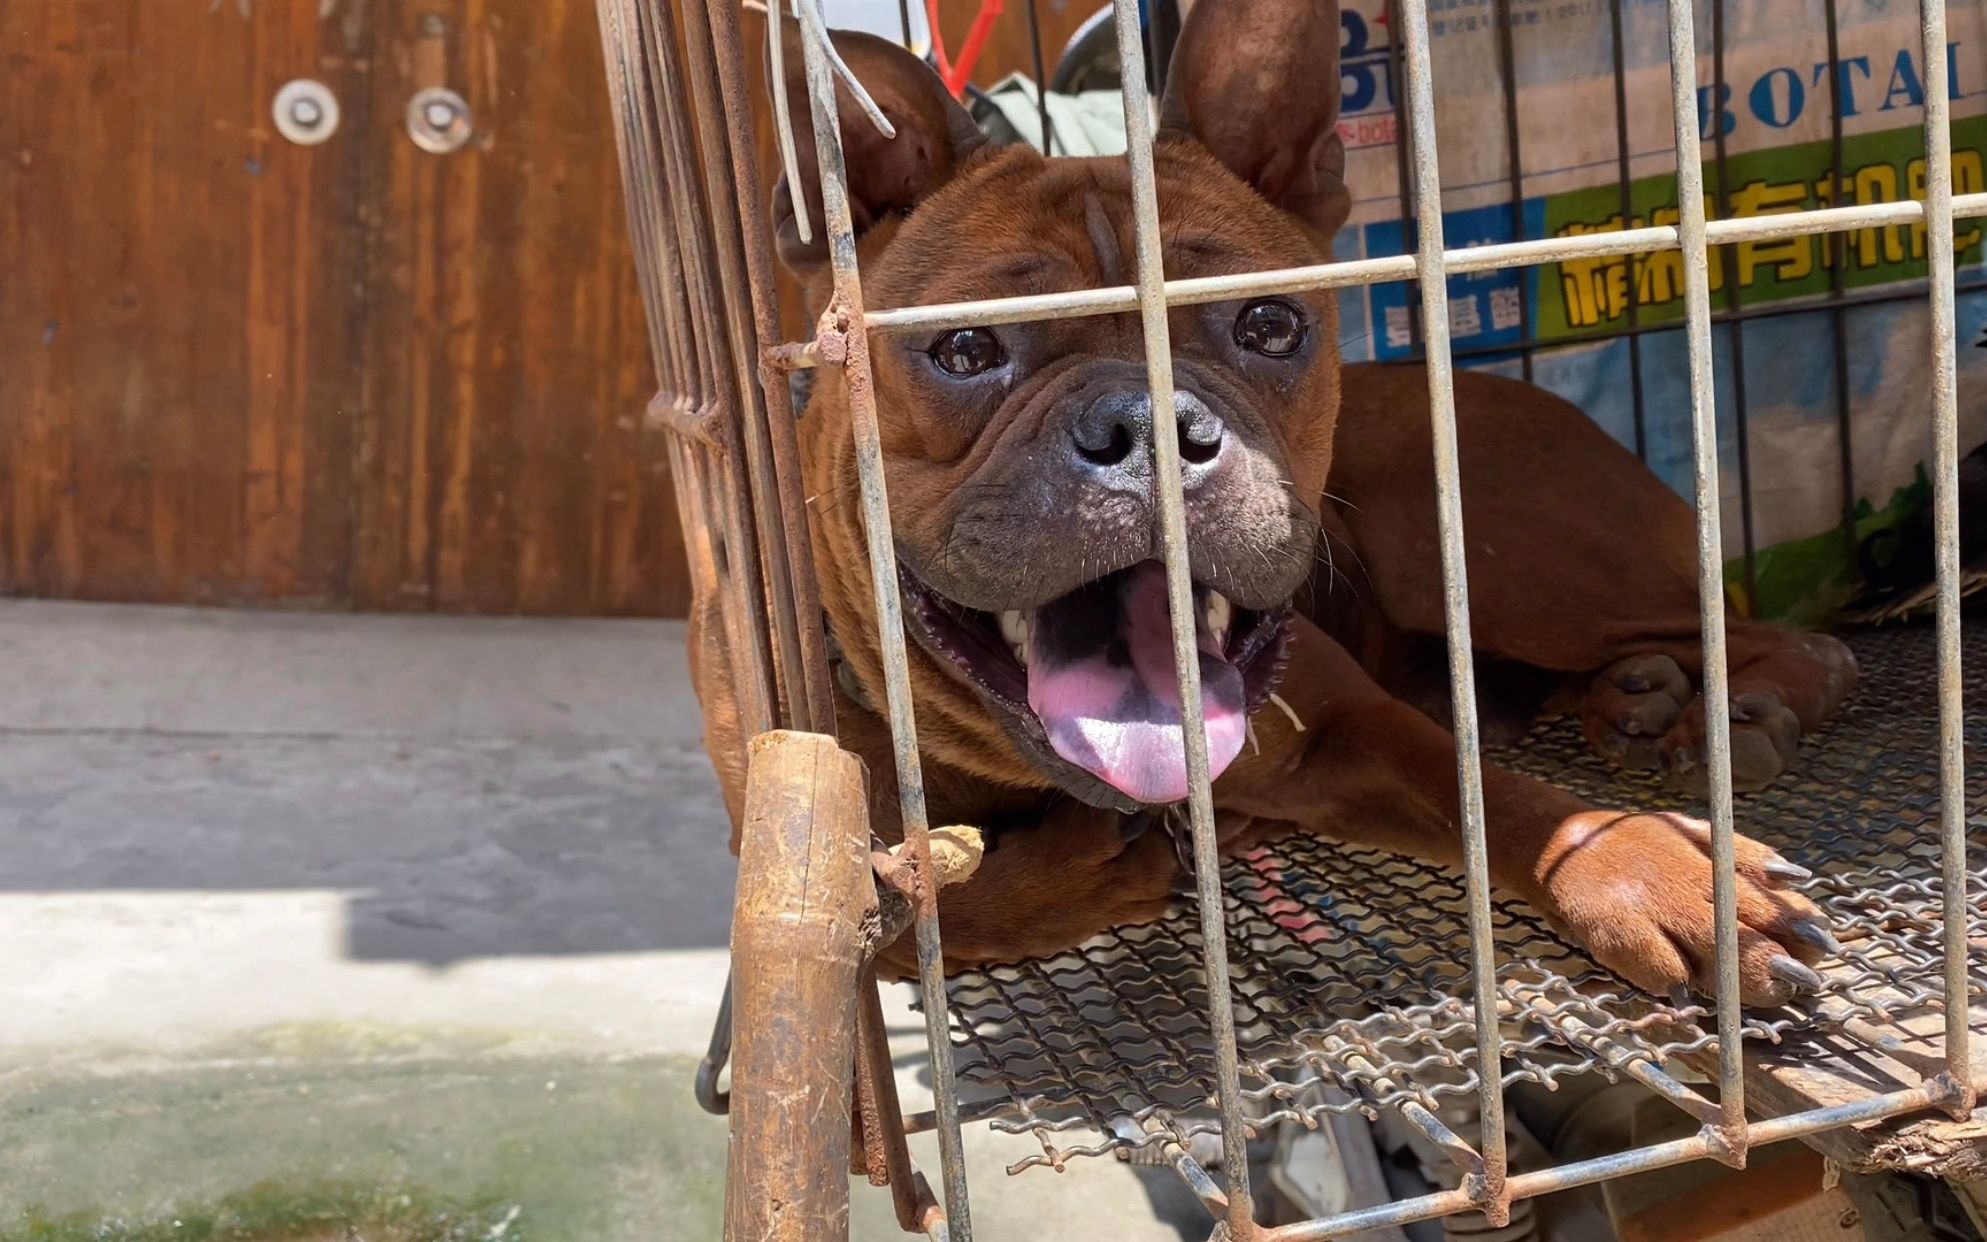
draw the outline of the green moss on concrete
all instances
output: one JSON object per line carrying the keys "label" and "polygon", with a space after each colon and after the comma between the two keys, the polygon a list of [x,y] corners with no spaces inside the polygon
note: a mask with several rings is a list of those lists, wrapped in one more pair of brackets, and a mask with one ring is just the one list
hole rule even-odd
{"label": "green moss on concrete", "polygon": [[[699,1112],[690,1096],[692,1062],[684,1058],[599,1059],[576,1056],[420,1056],[405,1060],[306,1060],[218,1055],[200,1065],[149,1072],[46,1075],[0,1089],[0,1242],[352,1242],[452,1242],[464,1238],[566,1242],[649,1242],[720,1237],[725,1144],[724,1123]],[[327,1052],[345,1045],[323,1031],[299,1042]],[[504,1233],[490,1233],[516,1208]]]}
{"label": "green moss on concrete", "polygon": [[21,1226],[0,1232],[0,1242],[334,1242],[347,1242],[354,1237],[369,1242],[523,1242],[530,1236],[521,1205],[496,1203],[475,1207],[444,1203],[419,1190],[385,1187],[324,1186],[301,1189],[266,1183],[207,1207],[179,1210],[169,1219],[138,1221],[82,1212],[56,1221],[31,1210]]}

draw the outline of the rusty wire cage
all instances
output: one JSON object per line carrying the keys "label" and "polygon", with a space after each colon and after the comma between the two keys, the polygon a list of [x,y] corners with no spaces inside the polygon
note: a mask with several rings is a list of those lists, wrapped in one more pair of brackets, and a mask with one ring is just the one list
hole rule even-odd
{"label": "rusty wire cage", "polygon": [[[972,1236],[959,1126],[976,1119],[1039,1138],[1042,1152],[1009,1171],[1137,1152],[1173,1165],[1229,1238],[1319,1239],[1473,1210],[1499,1223],[1529,1197],[1688,1160],[1743,1164],[1749,1148],[1800,1136],[1846,1166],[1987,1178],[1972,1036],[1987,1025],[1987,872],[1967,864],[1968,833],[1987,827],[1987,799],[1964,781],[1965,735],[1987,727],[1987,697],[1963,686],[1961,665],[1987,660],[1987,631],[1961,627],[1954,220],[1987,215],[1987,193],[1953,194],[1945,0],[1923,0],[1921,35],[1925,169],[1923,198],[1707,219],[1692,2],[1668,0],[1668,41],[1678,217],[1635,227],[1627,203],[1627,137],[1618,115],[1624,217],[1613,231],[1445,249],[1427,0],[1397,0],[1391,66],[1404,88],[1403,216],[1414,224],[1408,253],[1238,276],[1168,280],[1162,270],[1147,97],[1124,92],[1137,243],[1136,286],[866,313],[843,171],[833,57],[818,0],[786,0],[800,25],[816,132],[793,136],[784,98],[752,100],[738,0],[598,0],[634,240],[660,385],[650,417],[667,429],[697,591],[721,604],[746,732],[822,729],[832,714],[788,374],[822,366],[849,383],[903,814],[936,1108],[904,1119],[864,1047],[880,1039],[872,982],[851,998],[840,1116],[858,1112],[856,1169],[892,1185],[906,1229],[962,1239]],[[1431,397],[1465,864],[1462,875],[1313,839],[1284,841],[1227,861],[1217,851],[1194,647],[1176,430],[1155,433],[1161,523],[1186,737],[1194,885],[1171,916],[1052,957],[945,979],[867,337],[1085,314],[1139,314],[1154,405],[1171,402],[1167,308],[1236,296],[1405,282]],[[1521,902],[1492,893],[1487,866],[1452,382],[1450,276],[1673,251],[1681,258],[1698,547],[1717,942],[1715,1004],[1649,997],[1613,980]],[[1800,777],[1747,804],[1748,828],[1821,861],[1809,891],[1846,929],[1820,995],[1780,1011],[1741,1013],[1710,264],[1742,243],[1914,224],[1924,229],[1927,262],[1929,298],[1937,627],[1865,633],[1852,641],[1869,676],[1844,718],[1808,750]],[[1224,1158],[1218,1180],[1197,1156],[1212,1135],[1232,1154],[1256,1136],[1350,1112],[1395,1114],[1454,1165],[1447,1190],[1267,1230],[1254,1223],[1248,1161]],[[1506,1088],[1587,1073],[1632,1080],[1670,1101],[1699,1128],[1692,1136],[1549,1168],[1513,1169],[1505,1135]],[[816,143],[835,293],[814,341],[782,344],[753,108],[771,107],[785,143]],[[1506,756],[1515,767],[1589,794],[1617,782],[1566,728],[1544,728]],[[1113,19],[1123,81],[1148,80],[1138,0],[1114,0]],[[944,1208],[902,1151],[905,1130],[938,1131]],[[1742,381],[1735,389],[1747,579],[1752,571],[1751,483]],[[1841,169],[1840,56],[1833,1],[1825,3],[1835,169]],[[698,1091],[712,1109],[730,1038],[729,996]],[[1840,410],[1847,419],[1840,263],[1831,289]],[[1517,212],[1519,124],[1509,93],[1510,22],[1499,22]],[[1629,295],[1637,448],[1643,447],[1641,332]],[[1713,0],[1713,74],[1723,86],[1723,5]],[[1622,0],[1614,0],[1616,93],[1621,100]],[[1681,806],[1651,784],[1632,792],[1651,807]],[[1515,355],[1529,379],[1534,341],[1522,326]],[[828,1237],[832,1221],[778,1236]],[[1757,317],[1733,301],[1719,321]],[[1854,497],[1843,436],[1844,497]]]}

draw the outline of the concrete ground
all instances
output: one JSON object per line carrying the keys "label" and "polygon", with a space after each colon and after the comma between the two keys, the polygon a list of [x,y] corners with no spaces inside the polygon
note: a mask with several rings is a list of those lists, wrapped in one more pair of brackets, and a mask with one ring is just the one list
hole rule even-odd
{"label": "concrete ground", "polygon": [[[0,1242],[184,1238],[700,1240],[719,1237],[725,1127],[695,1107],[689,1085],[723,981],[732,872],[719,796],[702,753],[679,627],[669,623],[388,618],[3,602],[0,612]],[[1008,1179],[1001,1167],[1036,1147],[979,1127],[967,1139],[979,1238],[1201,1239],[1208,1223],[1171,1175],[1108,1162]],[[919,1024],[898,995],[891,1008],[907,1109],[928,1107]],[[896,1237],[883,1194],[855,1187],[855,1236]],[[926,1135],[919,1158],[936,1180],[936,1151]]]}

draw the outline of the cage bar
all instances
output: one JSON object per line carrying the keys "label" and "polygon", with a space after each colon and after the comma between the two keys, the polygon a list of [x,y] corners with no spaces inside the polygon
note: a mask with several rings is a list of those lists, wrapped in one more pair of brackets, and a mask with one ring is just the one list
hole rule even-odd
{"label": "cage bar", "polygon": [[[1502,92],[1504,131],[1507,155],[1508,208],[1513,240],[1524,240],[1526,232],[1523,207],[1524,174],[1516,72],[1515,31],[1510,0],[1494,0],[1493,9]],[[1531,309],[1526,298],[1520,297],[1518,301],[1518,330],[1521,340],[1530,337]],[[1534,380],[1534,350],[1520,351],[1521,377],[1527,382]]]}
{"label": "cage bar", "polygon": [[[1137,291],[1132,285],[1029,295],[869,311],[863,321],[870,331],[934,330],[1127,313],[1138,310]],[[1167,280],[1164,298],[1168,308],[1256,295],[1347,288],[1416,278],[1416,260],[1412,254],[1350,260],[1256,272]],[[1673,251],[1683,248],[1676,226],[1658,225],[1629,230],[1459,248],[1443,252],[1444,267],[1451,275],[1544,265],[1575,259]],[[1907,200],[1706,222],[1706,244],[1722,245],[1922,222],[1925,217],[1922,202]],[[1953,196],[1954,219],[1987,216],[1987,192]],[[802,341],[785,356],[788,365],[818,365],[818,347]]]}
{"label": "cage bar", "polygon": [[1710,319],[1707,238],[1695,89],[1695,39],[1691,0],[1668,0],[1673,122],[1691,397],[1702,655],[1700,693],[1704,706],[1711,829],[1720,1110],[1719,1139],[1725,1158],[1742,1165],[1746,1144],[1739,980],[1735,833],[1730,744],[1729,695],[1724,609],[1716,409]]}
{"label": "cage bar", "polygon": [[[775,604],[791,609],[798,648],[798,687],[790,687],[789,711],[796,730],[832,732],[835,711],[824,633],[812,620],[821,615],[821,601],[809,533],[792,394],[786,383],[757,384],[760,358],[742,365],[745,383],[758,390],[773,474],[768,488],[762,475],[760,502],[775,513],[784,548],[784,563],[774,566]],[[684,27],[693,46],[692,80],[706,97],[722,100],[719,119],[726,124],[728,144],[712,130],[711,141],[729,147],[731,175],[751,318],[749,329],[741,326],[742,339],[748,343],[779,339],[780,327],[770,230],[765,203],[759,193],[750,111],[736,11],[726,5],[715,9],[692,3],[684,13]],[[723,184],[722,168],[711,172],[713,185]]]}
{"label": "cage bar", "polygon": [[[1742,536],[1743,571],[1748,614],[1757,606],[1756,544],[1750,434],[1750,416],[1743,321],[1735,321],[1729,329],[1728,340],[1732,370],[1731,401]],[[1713,80],[1714,97],[1723,97],[1729,90],[1725,67],[1726,37],[1726,0],[1711,0]],[[1717,181],[1718,216],[1729,217],[1732,191],[1728,173],[1727,138],[1723,125],[1713,125],[1713,160]],[[1730,249],[1721,249],[1716,256],[1722,267],[1726,309],[1733,313],[1743,308],[1737,253]]]}
{"label": "cage bar", "polygon": [[1953,209],[1945,0],[1921,0],[1922,49],[1927,82],[1924,88],[1927,250],[1933,407],[1935,541],[1939,662],[1938,694],[1942,788],[1940,804],[1946,1006],[1944,1086],[1952,1093],[1947,1105],[1958,1118],[1970,1113],[1977,1093],[1971,1075],[1966,956],[1968,950],[1965,792],[1958,486],[1959,447],[1956,378]]}
{"label": "cage bar", "polygon": [[921,762],[919,758],[894,546],[866,332],[862,330],[863,305],[828,35],[814,0],[798,0],[835,302],[824,320],[824,332],[839,329],[884,665],[888,714],[897,769],[905,854],[916,875],[914,934],[932,1067],[946,1213],[952,1238],[971,1242],[970,1212],[948,1026],[944,972]]}
{"label": "cage bar", "polygon": [[[1626,74],[1626,49],[1623,25],[1623,0],[1609,0],[1615,120],[1616,164],[1622,229],[1630,228],[1633,217],[1631,169],[1632,154],[1628,132]],[[1646,462],[1648,451],[1646,405],[1643,381],[1642,343],[1639,333],[1632,331],[1641,325],[1640,293],[1635,280],[1626,281],[1626,315],[1629,329],[1628,342],[1635,450],[1638,458]],[[1834,0],[1822,0],[1832,9]]]}
{"label": "cage bar", "polygon": [[[1846,554],[1853,554],[1857,540],[1855,528],[1855,478],[1851,396],[1848,356],[1849,344],[1845,306],[1848,251],[1846,234],[1830,234],[1830,322],[1834,362],[1834,384],[1839,444],[1838,467],[1842,497],[1841,520]],[[1836,0],[1822,0],[1828,81],[1830,164],[1832,182],[1828,199],[1831,205],[1840,200],[1843,185],[1844,141],[1842,102],[1840,23]]]}
{"label": "cage bar", "polygon": [[1497,1010],[1496,943],[1491,926],[1489,873],[1455,409],[1441,192],[1426,0],[1397,0],[1402,21],[1417,233],[1416,260],[1426,345],[1446,628],[1468,915],[1477,1063],[1480,1068],[1481,1170],[1464,1181],[1470,1199],[1496,1227],[1508,1223],[1509,1209],[1505,1196],[1507,1157],[1501,1081],[1501,1028]]}
{"label": "cage bar", "polygon": [[[1507,1184],[1507,1197],[1515,1201],[1704,1158],[1717,1158],[1723,1145],[1707,1131],[1698,1135],[1512,1177]],[[1380,1228],[1405,1225],[1470,1209],[1473,1204],[1461,1190],[1428,1195],[1266,1231],[1260,1235],[1266,1242],[1322,1242]],[[1882,1096],[1755,1123],[1750,1136],[1752,1146],[1763,1146],[1834,1128],[1927,1108],[1943,1099],[1940,1087],[1926,1084]]]}
{"label": "cage bar", "polygon": [[1152,109],[1143,87],[1146,77],[1138,0],[1112,0],[1123,87],[1122,95],[1133,202],[1137,291],[1153,424],[1153,452],[1174,658],[1179,687],[1195,878],[1199,899],[1208,1000],[1207,1015],[1215,1046],[1218,1097],[1224,1148],[1223,1168],[1230,1229],[1245,1238],[1254,1222],[1246,1147],[1249,1133],[1241,1096],[1223,913],[1220,854],[1214,823],[1183,497],[1177,421],[1173,418],[1174,388],[1153,155]]}
{"label": "cage bar", "polygon": [[731,167],[729,141],[720,108],[688,108],[687,98],[719,99],[706,13],[684,19],[680,36],[675,21],[655,23],[658,65],[681,64],[681,70],[665,69],[675,97],[685,98],[682,114],[694,117],[701,177],[685,172],[702,186],[714,276],[723,295],[717,307],[724,361],[729,363],[739,425],[733,442],[742,446],[752,503],[758,569],[771,628],[776,725],[805,728],[811,724],[827,681],[824,646],[817,634],[802,635],[800,617],[814,615],[804,605],[805,587],[812,585],[812,573],[788,562],[795,545],[790,524],[783,519],[783,490],[776,480],[774,429],[757,376],[753,306],[746,273],[743,218],[726,189]]}

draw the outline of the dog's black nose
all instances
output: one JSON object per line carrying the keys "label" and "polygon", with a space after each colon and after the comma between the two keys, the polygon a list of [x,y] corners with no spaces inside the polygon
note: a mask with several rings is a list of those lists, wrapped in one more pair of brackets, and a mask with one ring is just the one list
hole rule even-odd
{"label": "dog's black nose", "polygon": [[[1153,417],[1150,394],[1142,391],[1112,391],[1096,398],[1076,413],[1068,428],[1078,467],[1113,484],[1143,488],[1151,478]],[[1175,390],[1174,407],[1182,465],[1182,484],[1191,490],[1212,474],[1226,440],[1223,422],[1196,394]]]}

